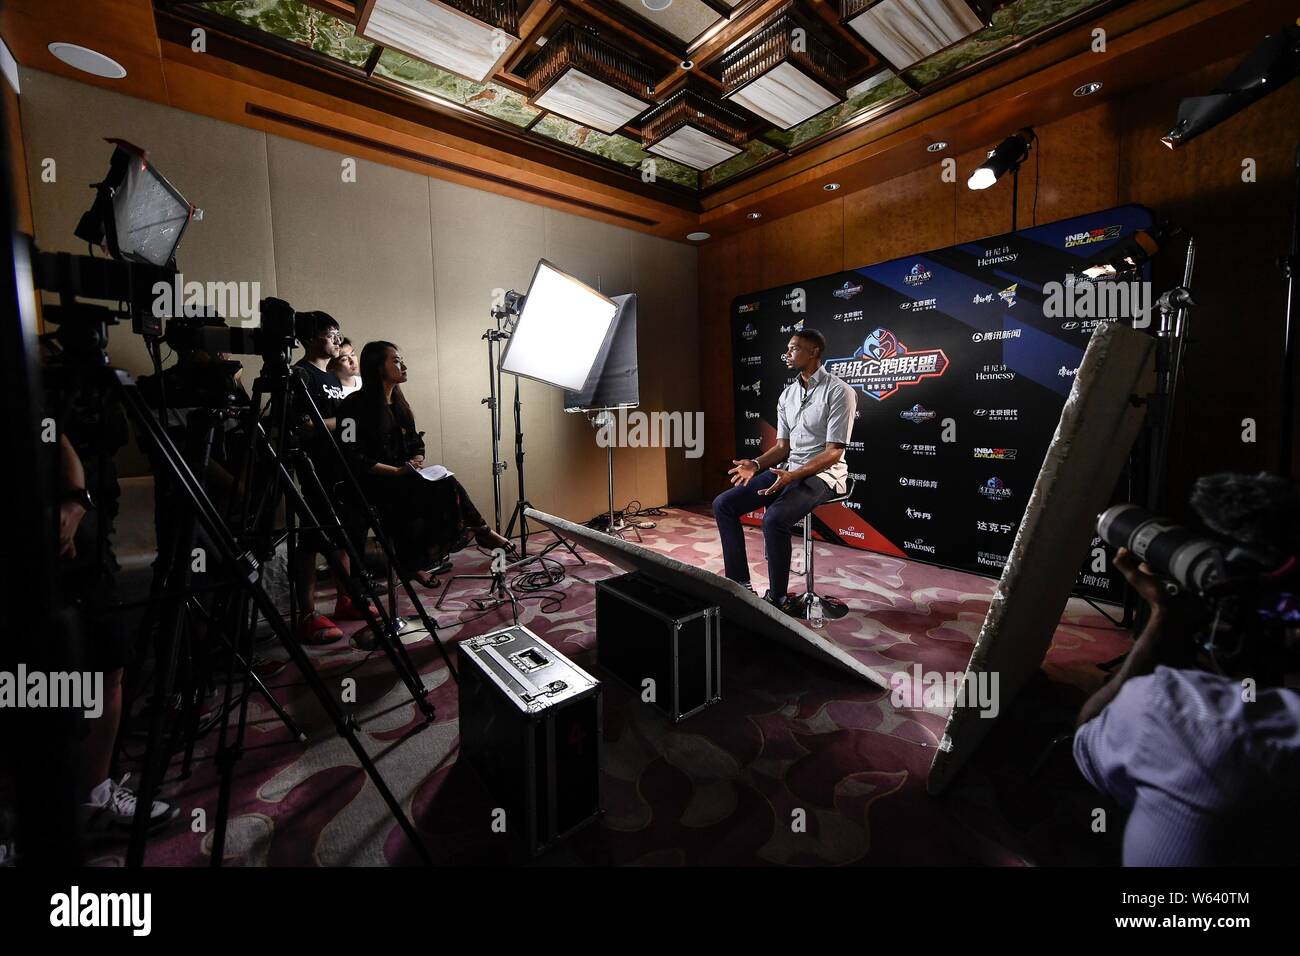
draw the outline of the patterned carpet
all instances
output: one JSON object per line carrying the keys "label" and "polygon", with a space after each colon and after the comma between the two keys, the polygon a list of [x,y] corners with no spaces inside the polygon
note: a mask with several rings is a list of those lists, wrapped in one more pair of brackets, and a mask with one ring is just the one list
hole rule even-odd
{"label": "patterned carpet", "polygon": [[[1099,864],[1116,861],[1114,838],[1090,832],[1091,809],[1101,803],[1076,773],[1064,745],[1030,775],[1050,740],[1067,728],[1080,701],[1102,678],[1095,664],[1123,654],[1128,638],[1082,602],[1071,601],[1039,680],[1009,706],[969,769],[941,799],[926,796],[924,781],[945,720],[941,714],[892,706],[888,691],[746,633],[724,631],[724,701],[677,725],[612,680],[604,682],[604,817],[538,859],[542,864],[771,865]],[[275,696],[308,733],[309,745],[298,744],[260,698],[252,698],[246,749],[233,786],[226,860],[229,865],[382,865],[415,863],[414,855],[346,743],[337,735],[291,665],[267,681]],[[510,838],[491,832],[491,798],[471,770],[457,766],[457,688],[427,637],[409,646],[438,714],[427,724],[380,653],[367,654],[345,643],[309,651],[328,687],[355,677],[358,734],[440,864],[526,862]],[[899,559],[818,543],[819,590],[848,600],[852,612],[824,632],[860,659],[884,670],[963,671],[995,582]],[[539,596],[527,599],[520,621],[583,667],[594,669],[594,582],[619,572],[592,556],[581,566],[562,550],[564,606],[543,610]],[[199,744],[192,775],[166,785],[183,814],[149,844],[148,864],[208,865],[212,833],[196,832],[195,809],[203,809],[209,832],[215,819],[217,782],[211,734]],[[671,508],[644,537],[647,546],[720,573],[721,553],[712,519],[706,513]],[[509,623],[507,609],[482,614],[470,605],[478,581],[459,584],[436,619],[447,644]],[[456,555],[456,571],[483,570],[486,557],[473,549]],[[750,556],[761,591],[761,537],[749,528]],[[122,848],[103,845],[93,859],[99,865],[120,865]],[[266,657],[285,656],[273,643],[258,649]]]}

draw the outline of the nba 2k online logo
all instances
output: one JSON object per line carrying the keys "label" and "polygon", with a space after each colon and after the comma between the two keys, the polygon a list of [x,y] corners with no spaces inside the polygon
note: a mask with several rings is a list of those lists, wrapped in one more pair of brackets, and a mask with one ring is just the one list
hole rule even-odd
{"label": "nba 2k online logo", "polygon": [[911,351],[892,332],[881,327],[871,332],[851,357],[830,359],[827,364],[828,370],[851,386],[879,401],[893,395],[902,387],[915,385],[924,379],[943,376],[950,362],[942,349],[934,349]]}

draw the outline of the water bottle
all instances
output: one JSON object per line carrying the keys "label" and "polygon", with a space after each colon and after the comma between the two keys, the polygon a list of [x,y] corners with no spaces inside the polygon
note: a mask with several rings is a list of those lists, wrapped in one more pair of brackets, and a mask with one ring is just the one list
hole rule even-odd
{"label": "water bottle", "polygon": [[824,618],[822,605],[820,600],[814,599],[810,604],[808,610],[808,623],[815,629],[821,629],[824,625]]}

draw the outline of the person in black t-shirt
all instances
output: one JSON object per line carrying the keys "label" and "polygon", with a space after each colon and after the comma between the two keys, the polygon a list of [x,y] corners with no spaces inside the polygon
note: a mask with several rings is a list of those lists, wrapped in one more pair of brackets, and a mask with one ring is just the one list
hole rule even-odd
{"label": "person in black t-shirt", "polygon": [[[297,591],[298,639],[304,644],[324,644],[339,640],[343,635],[333,619],[362,620],[365,616],[339,584],[335,610],[330,618],[320,613],[315,608],[316,554],[323,551],[331,551],[346,575],[351,573],[347,554],[321,533],[313,531],[300,536],[298,557],[294,572]],[[324,311],[300,314],[311,337],[302,341],[306,354],[294,367],[294,372],[306,382],[308,392],[330,431],[336,429],[337,407],[343,396],[343,388],[336,375],[328,370],[329,363],[338,357],[342,337],[336,320]],[[328,496],[340,479],[337,458],[329,447],[329,436],[322,434],[310,434],[303,446]],[[330,502],[319,498],[319,488],[311,481],[302,481],[301,487],[307,503],[319,523]]]}

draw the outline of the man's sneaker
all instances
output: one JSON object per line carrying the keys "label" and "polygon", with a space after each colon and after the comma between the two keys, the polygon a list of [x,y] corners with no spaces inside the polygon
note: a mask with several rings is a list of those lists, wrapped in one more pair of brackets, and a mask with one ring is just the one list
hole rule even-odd
{"label": "man's sneaker", "polygon": [[[341,593],[337,600],[333,615],[335,619],[352,621],[361,620],[367,620],[366,614],[362,610],[347,594]],[[379,613],[373,602],[368,601],[370,614],[377,618]]]}
{"label": "man's sneaker", "polygon": [[785,595],[778,601],[773,598],[770,591],[764,591],[763,600],[789,616],[799,618],[803,618],[803,610],[797,598],[789,595]]}
{"label": "man's sneaker", "polygon": [[16,863],[16,845],[14,841],[7,840],[5,841],[0,841],[0,868],[14,866]]}
{"label": "man's sneaker", "polygon": [[[83,830],[88,836],[99,835],[115,836],[128,834],[132,827],[138,803],[136,793],[124,785],[129,775],[123,777],[121,784],[108,778],[92,790],[87,802],[81,805],[81,818]],[[148,827],[151,832],[164,826],[179,814],[180,807],[168,801],[156,799],[152,803]]]}
{"label": "man's sneaker", "polygon": [[306,645],[320,645],[332,643],[342,638],[342,631],[328,618],[318,612],[313,612],[302,617],[297,629],[297,638],[300,643]]}

